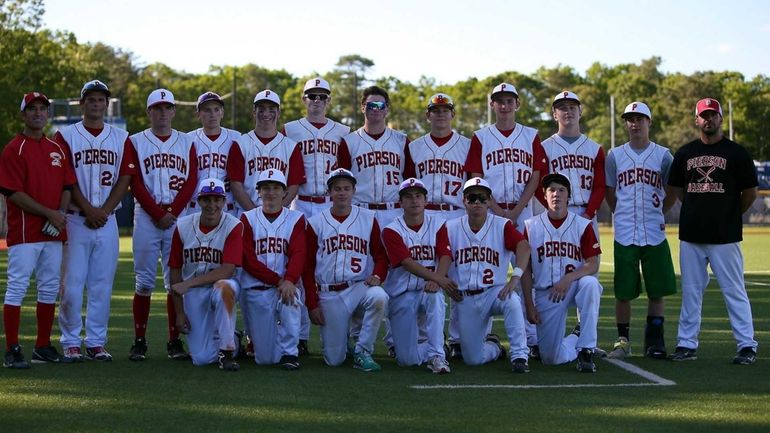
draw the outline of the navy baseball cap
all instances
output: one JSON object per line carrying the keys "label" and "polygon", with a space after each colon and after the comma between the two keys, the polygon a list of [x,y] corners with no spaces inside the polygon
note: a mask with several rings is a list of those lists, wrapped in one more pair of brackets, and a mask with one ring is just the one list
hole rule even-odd
{"label": "navy baseball cap", "polygon": [[354,175],[350,171],[343,168],[339,168],[332,171],[328,177],[326,184],[330,188],[334,180],[341,178],[349,179],[355,185],[357,181]]}
{"label": "navy baseball cap", "polygon": [[541,186],[544,190],[552,183],[556,183],[561,185],[565,187],[570,194],[571,188],[570,183],[567,177],[560,173],[550,173],[543,177]]}
{"label": "navy baseball cap", "polygon": [[109,91],[108,86],[104,83],[98,80],[93,80],[84,84],[83,88],[81,90],[81,95],[80,100],[82,101],[85,97],[87,93],[93,91],[100,92],[104,93],[107,98],[111,97],[111,92]]}

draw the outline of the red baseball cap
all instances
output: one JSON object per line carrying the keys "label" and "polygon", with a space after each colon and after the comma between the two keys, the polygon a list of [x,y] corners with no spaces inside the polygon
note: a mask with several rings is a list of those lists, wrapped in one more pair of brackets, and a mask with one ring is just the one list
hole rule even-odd
{"label": "red baseball cap", "polygon": [[27,105],[36,100],[42,101],[48,106],[50,106],[50,101],[46,95],[40,92],[29,92],[24,95],[20,105],[20,111],[24,111]]}
{"label": "red baseball cap", "polygon": [[711,98],[705,98],[697,101],[695,112],[696,116],[699,116],[702,112],[707,111],[713,111],[718,112],[722,116],[723,114],[721,106],[718,100]]}

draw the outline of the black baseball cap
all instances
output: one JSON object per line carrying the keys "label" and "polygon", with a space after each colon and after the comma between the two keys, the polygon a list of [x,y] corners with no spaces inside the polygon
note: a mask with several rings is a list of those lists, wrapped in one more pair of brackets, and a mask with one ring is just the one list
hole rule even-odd
{"label": "black baseball cap", "polygon": [[552,183],[556,183],[566,187],[568,192],[572,191],[571,190],[571,186],[569,181],[567,177],[560,173],[551,173],[543,177],[542,182],[542,188],[545,189]]}

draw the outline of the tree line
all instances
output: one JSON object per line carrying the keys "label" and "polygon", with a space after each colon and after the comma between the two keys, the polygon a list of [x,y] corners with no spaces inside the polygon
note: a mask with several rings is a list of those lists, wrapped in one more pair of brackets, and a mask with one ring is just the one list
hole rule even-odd
{"label": "tree line", "polygon": [[[725,113],[724,126],[728,129],[728,100],[732,103],[734,138],[750,150],[755,159],[770,160],[770,79],[762,74],[750,79],[737,72],[702,71],[689,74],[661,72],[661,57],[644,58],[637,64],[606,65],[596,61],[584,74],[564,65],[551,68],[541,67],[530,75],[511,70],[483,78],[470,78],[447,85],[424,75],[415,84],[392,76],[371,77],[368,73],[375,62],[357,54],[342,56],[331,71],[319,71],[313,76],[296,76],[285,70],[267,69],[256,64],[211,66],[206,73],[196,74],[176,70],[162,63],[141,65],[131,52],[101,43],[79,43],[72,32],[48,30],[42,27],[44,0],[0,0],[0,64],[4,65],[0,80],[0,147],[21,129],[18,116],[18,102],[24,93],[33,90],[42,91],[52,98],[78,98],[82,83],[98,78],[109,85],[114,97],[120,98],[129,131],[136,132],[150,126],[145,112],[146,96],[156,87],[165,87],[173,92],[177,100],[194,102],[203,91],[213,91],[227,96],[224,125],[243,132],[253,129],[252,100],[257,92],[269,88],[278,93],[282,101],[281,123],[304,116],[301,98],[303,86],[307,79],[320,74],[332,84],[333,97],[328,116],[354,128],[361,126],[363,119],[359,109],[361,90],[372,83],[385,88],[391,95],[390,124],[415,139],[429,130],[424,114],[428,98],[438,91],[451,95],[456,105],[455,129],[466,136],[488,123],[488,92],[501,81],[515,84],[523,106],[517,114],[517,122],[539,129],[542,139],[554,133],[558,127],[549,113],[554,94],[566,89],[577,92],[583,104],[582,132],[608,149],[611,141],[611,117],[615,117],[617,146],[627,140],[619,117],[625,105],[635,100],[645,101],[653,110],[652,139],[674,150],[697,136],[693,118],[695,101],[703,97],[714,97],[722,102]],[[174,123],[176,130],[187,131],[200,127],[194,115],[194,105],[179,105]],[[614,113],[610,112],[610,96],[615,98]]]}

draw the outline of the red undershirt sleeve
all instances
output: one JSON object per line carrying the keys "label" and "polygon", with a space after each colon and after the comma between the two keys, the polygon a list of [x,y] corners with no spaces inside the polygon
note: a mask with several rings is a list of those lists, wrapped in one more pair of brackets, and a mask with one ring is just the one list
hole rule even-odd
{"label": "red undershirt sleeve", "polygon": [[222,263],[227,263],[232,264],[238,267],[242,266],[243,250],[243,224],[241,223],[236,226],[232,229],[225,242]]}
{"label": "red undershirt sleeve", "polygon": [[169,256],[168,263],[169,268],[177,269],[181,269],[183,265],[182,250],[182,241],[177,228],[175,228],[172,237],[171,247]]}
{"label": "red undershirt sleeve", "polygon": [[605,197],[606,190],[605,157],[603,148],[599,147],[595,160],[594,167],[594,182],[592,191],[586,209],[586,213],[590,218],[594,217]]}
{"label": "red undershirt sleeve", "polygon": [[343,138],[340,143],[338,147],[337,158],[337,168],[344,168],[349,170],[352,167],[351,158],[347,144]]}
{"label": "red undershirt sleeve", "polygon": [[515,252],[516,250],[516,246],[525,238],[514,227],[513,223],[508,220],[504,227],[504,239],[505,245],[507,250]]}
{"label": "red undershirt sleeve", "polygon": [[300,146],[297,145],[290,156],[289,163],[289,171],[287,179],[287,183],[289,186],[305,184],[306,182],[306,176]]}
{"label": "red undershirt sleeve", "polygon": [[474,134],[471,140],[469,151],[466,160],[464,168],[466,173],[470,176],[470,173],[484,173],[482,166],[481,159],[481,149],[482,147],[480,142],[476,135]]}
{"label": "red undershirt sleeve", "polygon": [[378,221],[375,219],[373,223],[372,230],[370,237],[370,248],[373,260],[374,260],[374,267],[373,274],[378,276],[381,281],[385,281],[388,269],[388,258],[384,248],[382,245],[381,234]]}
{"label": "red undershirt sleeve", "polygon": [[245,179],[245,161],[242,153],[240,147],[236,141],[232,143],[228,156],[228,160],[226,168],[227,176],[230,180],[243,183]]}
{"label": "red undershirt sleeve", "polygon": [[595,234],[592,224],[588,224],[582,236],[580,243],[584,260],[601,254],[601,249],[598,241]]}
{"label": "red undershirt sleeve", "polygon": [[391,268],[395,268],[399,266],[404,259],[412,257],[402,238],[397,232],[389,228],[385,228],[382,233],[383,242]]}

